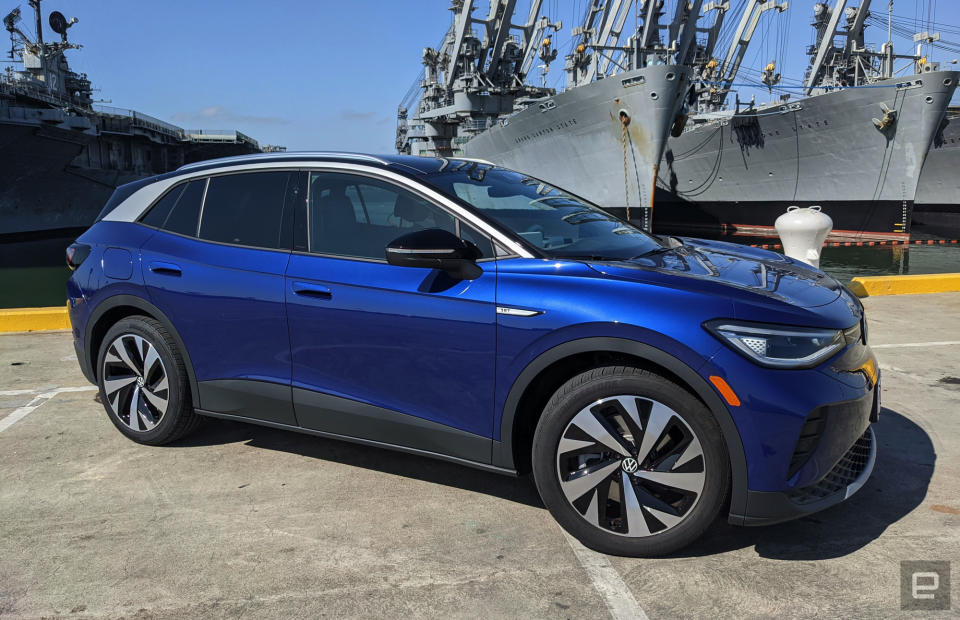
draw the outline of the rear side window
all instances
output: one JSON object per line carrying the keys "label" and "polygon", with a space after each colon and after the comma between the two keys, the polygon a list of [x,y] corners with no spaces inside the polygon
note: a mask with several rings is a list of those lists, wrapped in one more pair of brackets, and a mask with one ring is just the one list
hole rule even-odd
{"label": "rear side window", "polygon": [[206,240],[232,244],[273,249],[284,247],[283,230],[283,209],[289,183],[294,183],[296,174],[288,171],[249,173],[219,176],[210,178],[202,212],[199,237]]}
{"label": "rear side window", "polygon": [[175,187],[166,194],[156,203],[151,208],[145,216],[141,218],[141,223],[158,228],[162,228],[165,223],[167,218],[175,205],[186,188],[186,183]]}
{"label": "rear side window", "polygon": [[199,180],[176,186],[160,199],[141,220],[143,224],[186,235],[195,236],[206,180]]}
{"label": "rear side window", "polygon": [[196,236],[197,224],[203,199],[204,188],[206,184],[205,180],[198,180],[189,183],[173,207],[171,212],[162,228],[171,232],[192,236]]}

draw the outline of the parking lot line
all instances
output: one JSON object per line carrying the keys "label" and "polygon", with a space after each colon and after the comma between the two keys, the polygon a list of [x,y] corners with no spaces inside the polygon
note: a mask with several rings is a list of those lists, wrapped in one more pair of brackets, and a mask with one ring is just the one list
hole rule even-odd
{"label": "parking lot line", "polygon": [[933,342],[904,343],[900,344],[886,344],[870,345],[872,349],[895,348],[926,347],[937,346],[941,346],[960,345],[960,341],[937,341]]}
{"label": "parking lot line", "polygon": [[578,560],[591,579],[595,588],[603,597],[610,613],[614,620],[648,620],[648,616],[639,605],[632,593],[610,562],[607,556],[591,550],[582,545],[578,540],[561,528],[563,534]]}
{"label": "parking lot line", "polygon": [[81,392],[98,390],[98,387],[93,385],[64,387],[49,389],[50,388],[32,389],[4,390],[0,390],[0,396],[11,396],[31,394],[39,395],[48,393],[55,394],[70,392]]}
{"label": "parking lot line", "polygon": [[37,394],[39,391],[32,389],[20,389],[18,390],[8,390],[0,391],[0,396],[13,396],[31,394]]}
{"label": "parking lot line", "polygon": [[66,387],[43,391],[37,390],[16,390],[0,391],[0,396],[7,396],[29,394],[36,394],[35,398],[25,405],[16,409],[0,421],[0,433],[1,433],[26,416],[59,393],[92,391],[98,389],[96,386],[88,386]]}
{"label": "parking lot line", "polygon": [[0,420],[0,434],[21,419],[25,417],[55,395],[56,394],[52,392],[38,395],[26,405],[16,409],[6,417]]}

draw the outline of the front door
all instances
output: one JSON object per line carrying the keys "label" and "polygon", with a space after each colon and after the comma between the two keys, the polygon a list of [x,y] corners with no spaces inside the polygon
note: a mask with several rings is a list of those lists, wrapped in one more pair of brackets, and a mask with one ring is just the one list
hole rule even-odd
{"label": "front door", "polygon": [[293,253],[286,275],[286,294],[293,368],[293,400],[298,422],[306,428],[489,463],[493,408],[496,323],[495,301],[496,261],[480,259],[484,274],[476,280],[455,280],[442,271],[387,265],[384,247],[395,238],[418,229],[443,228],[476,242],[486,257],[493,258],[490,242],[433,203],[384,179],[333,172],[312,172],[308,184],[309,253]]}

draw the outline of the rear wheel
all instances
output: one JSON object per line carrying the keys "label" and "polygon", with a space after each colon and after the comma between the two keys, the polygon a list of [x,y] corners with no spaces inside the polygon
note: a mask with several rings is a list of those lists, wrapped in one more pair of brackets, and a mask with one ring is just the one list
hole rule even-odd
{"label": "rear wheel", "polygon": [[146,316],[134,316],[123,319],[109,329],[104,338],[98,357],[98,383],[102,403],[114,425],[127,437],[143,444],[160,445],[180,439],[196,427],[200,419],[193,410],[189,395],[189,386],[184,363],[175,343],[161,323]]}
{"label": "rear wheel", "polygon": [[707,408],[689,392],[660,375],[632,367],[610,366],[587,371],[567,381],[550,399],[538,424],[533,442],[533,466],[536,483],[544,502],[561,526],[589,547],[605,553],[634,556],[656,556],[672,552],[698,538],[717,515],[726,496],[729,480],[729,463],[720,428]]}

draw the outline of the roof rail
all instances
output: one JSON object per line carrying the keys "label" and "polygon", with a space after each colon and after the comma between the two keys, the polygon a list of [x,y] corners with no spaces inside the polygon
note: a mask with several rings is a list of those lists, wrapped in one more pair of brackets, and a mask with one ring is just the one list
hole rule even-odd
{"label": "roof rail", "polygon": [[177,169],[178,171],[189,170],[213,164],[225,164],[240,163],[262,159],[295,159],[328,158],[353,159],[378,163],[384,165],[389,165],[390,162],[375,156],[360,153],[324,151],[309,151],[289,152],[258,153],[205,160],[183,165]]}
{"label": "roof rail", "polygon": [[451,158],[454,159],[471,162],[492,166],[497,166],[494,163],[484,159],[467,157],[456,156]]}

